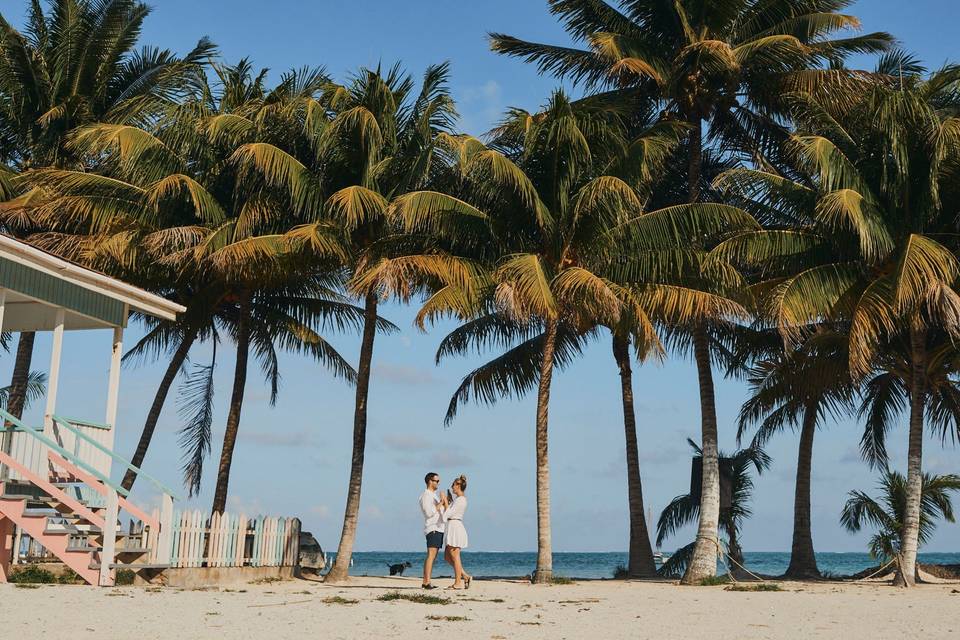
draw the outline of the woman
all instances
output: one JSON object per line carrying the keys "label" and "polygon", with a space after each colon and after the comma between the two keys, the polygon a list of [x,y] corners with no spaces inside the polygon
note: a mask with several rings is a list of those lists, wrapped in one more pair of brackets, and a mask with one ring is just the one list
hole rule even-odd
{"label": "woman", "polygon": [[444,543],[445,549],[444,558],[454,569],[455,583],[447,589],[469,588],[473,577],[466,573],[463,568],[461,556],[461,549],[467,548],[468,544],[467,532],[463,524],[463,519],[467,504],[465,493],[468,479],[462,474],[452,482],[451,490],[454,495],[450,504],[444,511],[442,516],[445,523]]}

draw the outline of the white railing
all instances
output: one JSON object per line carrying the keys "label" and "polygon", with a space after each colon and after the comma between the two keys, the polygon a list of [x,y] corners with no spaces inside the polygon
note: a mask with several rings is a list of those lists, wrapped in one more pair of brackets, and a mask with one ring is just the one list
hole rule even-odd
{"label": "white railing", "polygon": [[[73,429],[67,428],[59,420],[53,420],[51,428],[42,431],[47,437],[72,456],[72,460],[84,463],[87,469],[95,471],[101,476],[110,477],[112,462],[111,456],[103,451],[112,449],[113,435],[111,426],[71,419],[69,423]],[[1,440],[5,451],[35,474],[43,477],[56,476],[60,472],[51,468],[48,455],[51,449],[45,442],[8,422],[5,427],[0,426]],[[3,479],[18,481],[27,481],[19,473],[12,469],[3,468]]]}
{"label": "white railing", "polygon": [[[180,568],[201,567],[269,567],[294,566],[298,564],[300,524],[299,519],[261,516],[250,518],[244,515],[214,514],[210,517],[198,510],[188,511],[177,511],[170,514],[171,521],[169,546],[154,532],[148,528],[146,546],[151,549],[150,563]],[[160,510],[155,510],[152,517],[161,522],[161,529],[168,527]]]}

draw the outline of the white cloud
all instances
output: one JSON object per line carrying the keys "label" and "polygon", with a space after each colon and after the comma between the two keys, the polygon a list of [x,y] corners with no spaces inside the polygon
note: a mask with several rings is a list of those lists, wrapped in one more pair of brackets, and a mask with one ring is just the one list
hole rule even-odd
{"label": "white cloud", "polygon": [[437,382],[437,378],[432,371],[411,366],[386,363],[378,363],[373,368],[373,377],[397,384],[408,385],[421,385],[430,384]]}
{"label": "white cloud", "polygon": [[473,464],[473,459],[468,455],[460,451],[452,449],[445,449],[434,452],[429,458],[429,465],[435,467],[459,467]]}
{"label": "white cloud", "polygon": [[387,434],[382,437],[382,443],[388,449],[396,451],[413,452],[422,452],[427,451],[431,448],[432,443],[424,437],[414,434]]}
{"label": "white cloud", "polygon": [[465,87],[460,94],[457,101],[458,109],[461,114],[461,130],[473,132],[487,128],[500,119],[505,107],[502,88],[498,82],[492,79],[481,85]]}
{"label": "white cloud", "polygon": [[275,431],[266,432],[260,431],[246,431],[241,430],[239,436],[241,440],[247,441],[260,446],[271,447],[300,448],[312,448],[320,447],[321,443],[316,438],[315,434],[304,431],[287,432]]}
{"label": "white cloud", "polygon": [[383,520],[385,515],[382,509],[376,505],[366,505],[361,510],[361,514],[363,518],[376,521]]}
{"label": "white cloud", "polygon": [[264,506],[259,498],[247,499],[241,496],[231,495],[227,501],[227,510],[232,513],[245,515],[251,517],[262,515],[276,515],[269,512]]}

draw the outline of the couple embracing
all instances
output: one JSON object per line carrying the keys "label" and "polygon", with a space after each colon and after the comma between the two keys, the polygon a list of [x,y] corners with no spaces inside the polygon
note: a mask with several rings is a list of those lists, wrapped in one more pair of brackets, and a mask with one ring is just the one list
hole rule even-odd
{"label": "couple embracing", "polygon": [[422,588],[427,589],[434,589],[431,580],[433,564],[440,547],[445,547],[444,558],[454,569],[454,583],[449,589],[469,588],[473,577],[464,571],[460,551],[468,546],[468,537],[463,521],[467,505],[465,494],[467,483],[466,477],[461,475],[455,479],[447,492],[438,494],[440,479],[438,474],[431,472],[424,477],[426,488],[420,498],[420,506],[425,521],[424,532],[426,537],[427,553],[424,565]]}

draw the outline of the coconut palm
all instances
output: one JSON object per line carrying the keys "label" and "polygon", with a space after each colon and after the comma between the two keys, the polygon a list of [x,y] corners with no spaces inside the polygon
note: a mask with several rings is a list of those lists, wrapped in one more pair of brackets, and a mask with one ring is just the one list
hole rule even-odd
{"label": "coconut palm", "polygon": [[[145,451],[163,401],[193,341],[229,335],[236,345],[237,361],[213,504],[215,513],[225,509],[233,454],[239,428],[250,350],[259,360],[271,386],[271,402],[275,401],[279,382],[277,348],[310,355],[327,365],[335,374],[352,381],[356,373],[320,333],[359,326],[364,313],[344,300],[339,264],[347,257],[334,231],[327,235],[329,268],[319,271],[313,261],[308,267],[284,238],[284,233],[304,220],[295,218],[285,196],[244,174],[231,160],[239,145],[260,139],[281,143],[292,136],[291,122],[326,78],[311,69],[287,74],[272,92],[264,88],[264,73],[255,74],[248,60],[233,66],[215,65],[217,83],[206,86],[193,98],[165,112],[151,130],[106,124],[92,125],[77,132],[73,143],[101,161],[112,176],[57,170],[37,170],[29,176],[34,185],[57,197],[39,211],[51,223],[55,214],[61,226],[77,226],[83,235],[48,233],[37,241],[60,245],[113,272],[129,270],[132,279],[183,301],[188,309],[180,324],[156,323],[131,353],[142,354],[177,345],[137,449]],[[212,364],[189,378],[186,403],[194,408],[180,437],[185,445],[184,473],[192,494],[199,489],[203,460],[211,445]]]}
{"label": "coconut palm", "polygon": [[[686,150],[688,186],[683,202],[701,201],[701,173],[704,154],[704,123],[708,123],[707,139],[724,149],[739,152],[764,164],[776,162],[777,142],[787,134],[775,117],[783,112],[780,96],[786,90],[849,77],[847,72],[821,70],[822,63],[842,61],[848,54],[881,51],[893,41],[885,32],[830,39],[840,32],[860,27],[855,17],[838,13],[853,0],[786,0],[778,3],[759,0],[685,0],[669,3],[654,3],[643,0],[622,0],[617,7],[602,0],[549,0],[550,8],[582,49],[529,42],[501,34],[491,34],[493,50],[537,64],[539,71],[591,86],[638,90],[645,96],[660,100],[667,115],[690,125]],[[705,464],[703,499],[696,557],[683,581],[693,584],[715,573],[718,496],[716,416],[711,363],[709,316],[688,332],[698,370],[701,393],[702,437]],[[623,92],[623,102],[635,94]]]}
{"label": "coconut palm", "polygon": [[[0,13],[0,163],[4,164],[6,208],[16,211],[29,207],[36,199],[15,182],[14,175],[35,167],[78,167],[79,158],[67,146],[68,133],[85,124],[97,122],[136,124],[148,121],[160,109],[175,102],[202,77],[202,66],[215,47],[205,38],[183,58],[168,50],[146,47],[138,51],[133,50],[150,10],[147,5],[131,0],[96,2],[88,0],[53,0],[45,13],[40,1],[27,2],[24,31],[17,31]],[[21,417],[33,351],[34,333],[21,333],[15,360],[8,408],[12,415]],[[26,230],[8,222],[6,231],[20,234]]]}
{"label": "coconut palm", "polygon": [[[901,351],[905,340],[908,346],[910,428],[907,477],[910,488],[903,552],[903,575],[898,583],[910,585],[914,574],[922,465],[922,441],[929,384],[925,374],[938,331],[956,336],[960,299],[954,289],[960,270],[954,233],[956,201],[942,199],[957,176],[960,133],[956,84],[960,77],[960,68],[949,67],[927,76],[916,60],[897,52],[882,59],[874,83],[853,102],[840,106],[805,95],[793,96],[800,130],[789,146],[802,175],[797,179],[767,171],[740,169],[723,179],[738,192],[755,194],[776,225],[729,240],[717,248],[717,254],[735,263],[764,270],[772,319],[789,341],[802,341],[808,328],[825,320],[850,322],[849,364],[854,380],[862,380],[874,370],[885,351]],[[932,425],[956,432],[956,422]]]}
{"label": "coconut palm", "polygon": [[[466,375],[451,401],[446,420],[452,421],[460,405],[473,399],[488,403],[538,390],[535,428],[537,487],[538,555],[535,582],[552,580],[548,443],[549,400],[553,371],[568,366],[600,326],[614,327],[619,336],[629,335],[644,354],[662,349],[651,318],[686,317],[709,305],[735,312],[741,308],[715,291],[697,290],[690,284],[703,276],[702,252],[680,248],[678,232],[718,233],[731,227],[752,226],[752,219],[742,211],[716,204],[664,209],[644,214],[642,198],[622,173],[625,160],[635,168],[644,166],[634,154],[665,134],[656,130],[631,145],[618,113],[601,98],[574,101],[557,91],[541,112],[533,114],[515,108],[495,131],[490,147],[473,138],[460,138],[450,155],[457,180],[448,193],[423,192],[402,199],[397,207],[406,220],[436,219],[436,233],[457,234],[468,228],[471,238],[484,236],[474,228],[484,222],[487,238],[471,256],[488,269],[468,285],[448,285],[429,298],[420,314],[421,323],[449,313],[465,323],[442,341],[437,358],[495,347],[506,349],[504,354]],[[717,279],[722,272],[729,287],[730,274],[717,267]],[[676,142],[674,131],[665,135]]]}
{"label": "coconut palm", "polygon": [[[728,456],[722,454],[719,456],[721,483],[729,487],[723,493],[729,496],[727,505],[720,508],[719,525],[720,531],[728,536],[726,552],[733,562],[733,566],[728,567],[731,572],[736,572],[745,565],[741,547],[739,542],[744,521],[751,516],[750,503],[754,486],[751,467],[759,474],[769,468],[772,459],[760,448],[752,446]],[[691,482],[691,492],[674,498],[663,510],[658,520],[656,541],[658,548],[668,538],[684,526],[697,520],[701,502],[698,492],[701,487]],[[695,541],[675,551],[659,571],[665,576],[678,577],[684,575],[694,556]],[[702,449],[694,441],[687,439],[694,453],[694,463],[702,469],[703,455]]]}
{"label": "coconut palm", "polygon": [[328,84],[319,100],[308,104],[301,142],[294,144],[247,144],[235,156],[238,163],[287,194],[292,205],[311,222],[289,232],[288,240],[301,247],[306,254],[316,251],[323,259],[330,227],[345,231],[349,257],[343,264],[350,279],[347,289],[363,302],[364,320],[358,370],[353,431],[353,451],[342,533],[336,559],[326,579],[330,583],[347,579],[359,514],[366,438],[370,377],[376,332],[385,328],[377,315],[381,300],[392,295],[403,301],[416,293],[425,278],[436,278],[455,268],[450,260],[425,248],[424,241],[404,234],[390,212],[390,202],[410,191],[430,185],[433,157],[439,135],[450,130],[456,113],[447,86],[448,64],[428,67],[418,93],[412,78],[397,65],[386,71],[362,69],[346,85]]}
{"label": "coconut palm", "polygon": [[811,481],[814,438],[816,431],[827,417],[839,417],[851,411],[857,389],[850,378],[844,334],[822,327],[797,350],[784,351],[782,341],[775,337],[779,347],[773,354],[751,365],[746,376],[752,393],[740,410],[738,441],[752,425],[758,426],[750,446],[762,448],[772,436],[788,428],[799,429],[799,444],[795,485],[793,530],[791,556],[785,577],[803,579],[820,577],[815,555],[811,527]]}
{"label": "coconut palm", "polygon": [[[867,543],[870,556],[884,563],[901,560],[903,552],[902,545],[907,514],[909,483],[901,473],[886,470],[878,483],[880,493],[879,501],[861,491],[851,491],[841,513],[841,522],[848,531],[855,533],[866,527],[874,527],[877,531]],[[938,519],[955,522],[951,494],[960,490],[960,476],[952,474],[944,475],[932,475],[924,473],[922,479],[921,502],[918,532],[918,546],[926,543],[933,534]]]}

